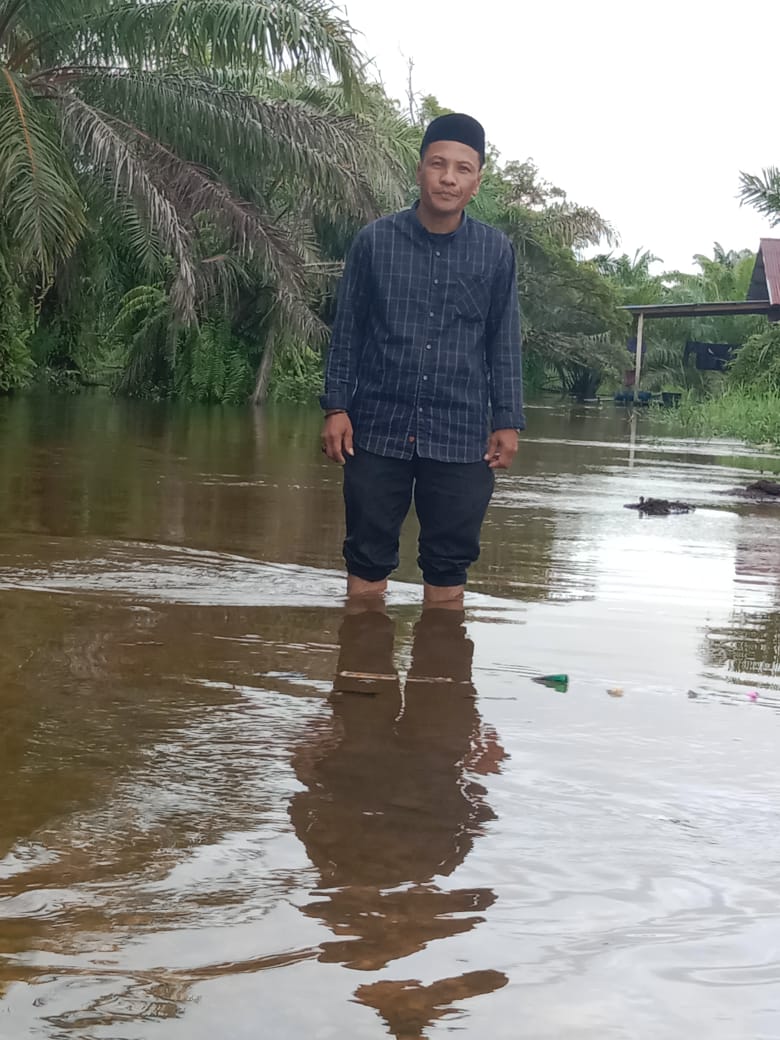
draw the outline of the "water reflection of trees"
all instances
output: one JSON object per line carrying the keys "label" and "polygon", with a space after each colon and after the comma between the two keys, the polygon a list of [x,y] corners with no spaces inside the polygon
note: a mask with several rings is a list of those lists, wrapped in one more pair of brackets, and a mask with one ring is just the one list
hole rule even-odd
{"label": "water reflection of trees", "polygon": [[[291,816],[297,833],[320,876],[317,898],[303,912],[327,924],[335,938],[322,944],[321,960],[373,972],[424,948],[428,943],[474,929],[496,897],[489,889],[448,888],[444,882],[463,862],[485,822],[493,818],[477,775],[497,770],[504,755],[493,733],[481,725],[471,681],[472,644],[466,635],[461,612],[437,609],[424,611],[414,630],[411,664],[402,692],[393,660],[394,622],[381,611],[346,616],[340,634],[340,653],[334,690],[332,725],[296,753],[294,768],[307,789],[292,800]],[[359,986],[356,997],[379,1011],[396,1037],[419,1037],[428,1024],[448,1013],[453,1001],[495,990],[507,981],[501,973],[485,969],[423,987],[419,980],[386,981]]]}
{"label": "water reflection of trees", "polygon": [[186,408],[130,402],[26,398],[1,404],[0,421],[0,530],[40,531],[56,535],[147,540],[245,552],[265,560],[340,566],[341,495],[338,470],[327,467],[317,449],[319,421],[316,413],[249,414],[243,410]]}
{"label": "water reflection of trees", "polygon": [[705,658],[710,665],[720,667],[732,672],[746,675],[774,677],[780,672],[780,611],[740,611],[734,613],[728,625],[715,626],[708,629],[708,638],[705,644]]}
{"label": "water reflection of trees", "polygon": [[780,556],[777,543],[770,537],[759,542],[742,542],[737,545],[735,565],[736,580],[744,587],[756,583],[762,592],[763,604],[752,608],[744,601],[734,609],[728,624],[708,627],[703,656],[708,664],[742,675],[776,677],[780,671]]}
{"label": "water reflection of trees", "polygon": [[[242,410],[186,408],[142,402],[26,398],[0,405],[0,531],[31,531],[62,537],[140,540],[239,552],[262,560],[341,568],[342,506],[339,469],[324,463],[318,450],[319,419],[316,412],[277,410],[250,414]],[[494,505],[485,524],[482,557],[474,572],[474,586],[484,591],[536,601],[548,599],[557,584],[552,556],[556,519],[549,508],[507,509]],[[418,581],[415,522],[411,519],[405,531],[399,579]],[[531,451],[529,466],[536,477],[545,464]]]}

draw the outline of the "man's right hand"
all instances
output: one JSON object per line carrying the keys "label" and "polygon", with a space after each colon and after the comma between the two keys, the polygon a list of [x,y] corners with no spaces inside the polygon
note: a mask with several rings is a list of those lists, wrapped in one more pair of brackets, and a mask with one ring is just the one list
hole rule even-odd
{"label": "man's right hand", "polygon": [[345,411],[326,417],[321,434],[322,452],[331,460],[343,465],[345,461],[345,455],[354,456],[353,439],[353,429],[349,416]]}

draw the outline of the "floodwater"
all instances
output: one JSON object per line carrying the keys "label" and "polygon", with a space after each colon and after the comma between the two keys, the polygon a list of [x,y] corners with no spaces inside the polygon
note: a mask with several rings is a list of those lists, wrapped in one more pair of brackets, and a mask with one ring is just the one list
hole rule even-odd
{"label": "floodwater", "polygon": [[[340,475],[318,453],[318,416],[303,411],[222,411],[82,399],[0,399],[0,1037],[56,1040],[288,1040],[440,1037],[600,1040],[777,1040],[780,1031],[780,507],[728,498],[722,491],[780,469],[780,458],[731,444],[677,440],[644,415],[636,428],[613,405],[533,407],[515,471],[499,481],[464,612],[421,611],[412,522],[385,613],[346,614],[342,600]],[[642,495],[689,499],[698,509],[689,515],[644,519],[623,506]],[[533,682],[534,676],[568,673],[567,691]]]}

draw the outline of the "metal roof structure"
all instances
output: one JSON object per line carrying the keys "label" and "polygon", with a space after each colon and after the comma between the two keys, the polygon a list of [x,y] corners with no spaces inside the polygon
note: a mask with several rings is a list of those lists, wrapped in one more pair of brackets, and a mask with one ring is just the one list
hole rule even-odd
{"label": "metal roof structure", "polygon": [[748,294],[748,300],[768,300],[773,307],[780,307],[780,239],[761,238]]}
{"label": "metal roof structure", "polygon": [[750,299],[743,301],[717,301],[710,303],[685,303],[673,304],[629,305],[621,308],[635,315],[644,314],[646,318],[726,316],[739,315],[767,315],[771,319],[776,311],[776,320],[780,320],[780,305],[774,306],[769,300]]}

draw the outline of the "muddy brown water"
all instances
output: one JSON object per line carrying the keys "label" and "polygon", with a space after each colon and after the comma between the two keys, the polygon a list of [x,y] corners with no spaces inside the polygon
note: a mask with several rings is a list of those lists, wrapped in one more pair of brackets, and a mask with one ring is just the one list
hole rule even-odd
{"label": "muddy brown water", "polygon": [[[317,451],[318,416],[304,410],[222,411],[79,398],[0,401],[0,1037],[57,1040],[194,1040],[242,1038],[572,1038],[759,1040],[780,1035],[780,505],[734,501],[722,491],[780,471],[780,457],[730,443],[676,439],[646,416],[635,429],[621,410],[554,403],[533,408],[515,471],[500,479],[463,615],[421,611],[412,521],[385,614],[346,615],[342,599],[340,478]],[[642,494],[692,501],[692,514],[645,519],[622,507]],[[385,675],[375,693],[332,693],[336,671]],[[532,681],[551,673],[569,674],[566,693]]]}

